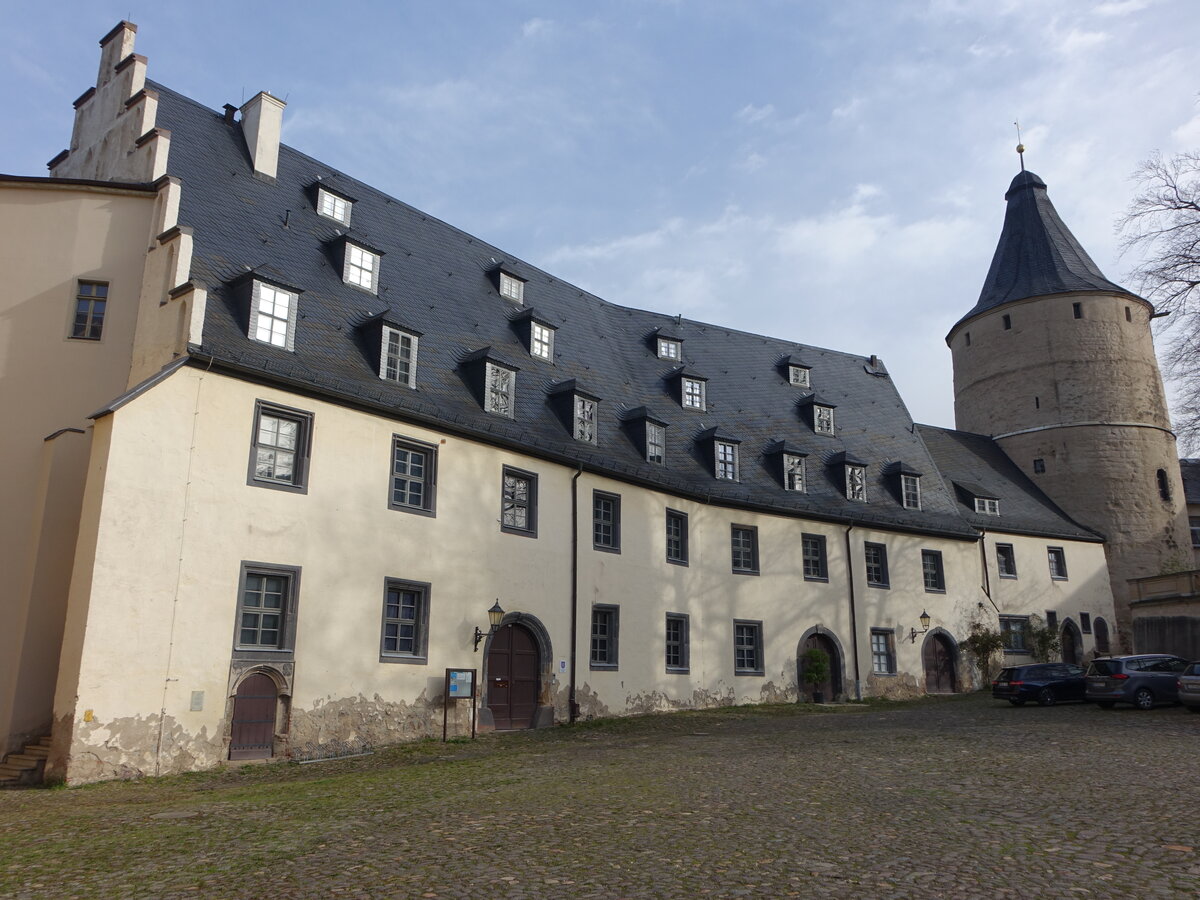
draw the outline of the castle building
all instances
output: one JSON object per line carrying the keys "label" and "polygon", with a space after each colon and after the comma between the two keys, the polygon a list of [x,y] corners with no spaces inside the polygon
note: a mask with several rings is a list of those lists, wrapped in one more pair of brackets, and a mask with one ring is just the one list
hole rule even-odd
{"label": "castle building", "polygon": [[[98,81],[77,100],[70,147],[50,162],[51,177],[0,176],[0,248],[10,288],[0,300],[0,403],[12,427],[0,432],[2,568],[0,719],[6,750],[46,754],[46,772],[73,782],[201,769],[230,759],[314,757],[470,727],[473,706],[481,729],[535,728],[586,717],[751,702],[917,695],[972,689],[981,675],[960,645],[976,623],[1002,631],[1008,661],[1030,660],[1026,626],[1036,614],[1062,635],[1064,659],[1080,662],[1122,640],[1111,580],[1130,546],[1149,554],[1151,528],[1172,529],[1182,492],[1170,450],[1143,302],[1107,282],[1051,287],[1040,279],[1008,291],[994,268],[980,304],[951,332],[960,431],[913,424],[882,360],[611,304],[279,142],[285,104],[266,93],[216,112],[149,80],[130,22],[102,38]],[[1121,534],[1072,495],[1072,460],[1102,456],[1110,446],[1164,468],[1172,495]],[[1031,202],[1046,224],[1056,220],[1033,176],[1021,175],[1009,211]],[[448,669],[475,669],[475,699],[445,701]],[[998,258],[1022,260],[1037,238],[1007,225]],[[827,653],[832,671],[821,685],[804,681],[806,651]],[[1054,375],[1094,343],[1105,354],[1079,374]],[[1010,316],[1024,349],[1001,348]]]}

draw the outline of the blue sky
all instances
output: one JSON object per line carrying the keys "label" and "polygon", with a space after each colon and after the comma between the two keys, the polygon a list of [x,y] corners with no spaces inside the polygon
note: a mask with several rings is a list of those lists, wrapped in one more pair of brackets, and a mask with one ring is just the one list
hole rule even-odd
{"label": "blue sky", "polygon": [[1060,213],[1108,277],[1120,282],[1133,261],[1119,259],[1114,224],[1133,193],[1129,175],[1147,153],[1200,147],[1199,14],[1192,0],[844,0],[828,3],[781,0],[616,0],[581,3],[517,0],[317,4],[96,2],[64,1],[48,7],[43,28],[25,14],[0,53],[0,87],[12,126],[0,134],[0,172],[39,175],[69,140],[73,100],[95,81],[99,38],[125,15],[139,25],[136,50],[149,58],[149,76],[216,109],[265,89],[287,100],[285,142],[611,301],[884,359],[917,421],[953,425],[950,359],[943,335],[976,301],[1003,220],[1005,189],[1018,168],[1014,119],[1022,121],[1027,166],[1044,178]]}

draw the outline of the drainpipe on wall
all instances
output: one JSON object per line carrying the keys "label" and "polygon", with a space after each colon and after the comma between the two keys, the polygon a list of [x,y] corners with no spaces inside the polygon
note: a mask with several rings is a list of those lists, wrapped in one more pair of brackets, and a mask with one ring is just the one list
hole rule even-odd
{"label": "drainpipe on wall", "polygon": [[576,697],[576,676],[578,609],[578,481],[583,472],[581,466],[574,475],[572,481],[571,565],[571,604],[570,627],[569,676],[569,722],[574,723],[578,716],[578,705]]}
{"label": "drainpipe on wall", "polygon": [[850,534],[854,527],[851,523],[847,528],[845,534],[845,543],[847,558],[850,621],[855,682],[855,701],[862,701],[861,673],[859,655],[859,642],[857,624],[855,583]]}
{"label": "drainpipe on wall", "polygon": [[986,544],[986,531],[981,531],[980,542],[980,550],[981,564],[983,575],[983,589],[989,601],[996,610],[998,615],[999,610],[990,592],[990,574],[987,563]]}

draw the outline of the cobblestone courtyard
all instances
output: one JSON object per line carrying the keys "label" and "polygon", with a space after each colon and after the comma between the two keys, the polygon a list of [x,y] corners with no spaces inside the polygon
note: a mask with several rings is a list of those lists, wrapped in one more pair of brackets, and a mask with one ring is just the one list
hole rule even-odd
{"label": "cobblestone courtyard", "polygon": [[766,707],[658,716],[483,738],[473,744],[426,742],[361,758],[302,765],[276,765],[74,789],[0,792],[0,895],[7,897],[254,897],[361,896],[438,898],[629,897],[1084,897],[1200,895],[1200,717],[1177,708],[1102,711],[1088,705],[1017,709],[977,695],[858,708]]}

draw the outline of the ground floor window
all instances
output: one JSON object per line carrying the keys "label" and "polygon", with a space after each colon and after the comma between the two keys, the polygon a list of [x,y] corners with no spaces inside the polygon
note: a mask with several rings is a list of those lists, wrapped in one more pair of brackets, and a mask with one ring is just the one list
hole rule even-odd
{"label": "ground floor window", "polygon": [[667,613],[666,617],[665,640],[665,661],[667,670],[674,673],[687,672],[689,665],[689,650],[688,619],[687,615]]}
{"label": "ground floor window", "polygon": [[618,608],[613,606],[594,606],[592,612],[590,662],[592,668],[616,668],[618,664]]}
{"label": "ground floor window", "polygon": [[1026,631],[1028,623],[1028,617],[1020,616],[1001,616],[999,622],[1001,635],[1003,639],[1005,652],[1020,653],[1028,652],[1026,641]]}
{"label": "ground floor window", "polygon": [[763,656],[762,623],[757,621],[734,620],[735,675],[764,675]]}
{"label": "ground floor window", "polygon": [[875,674],[896,674],[895,643],[895,632],[890,629],[872,629],[871,634],[872,669]]}

